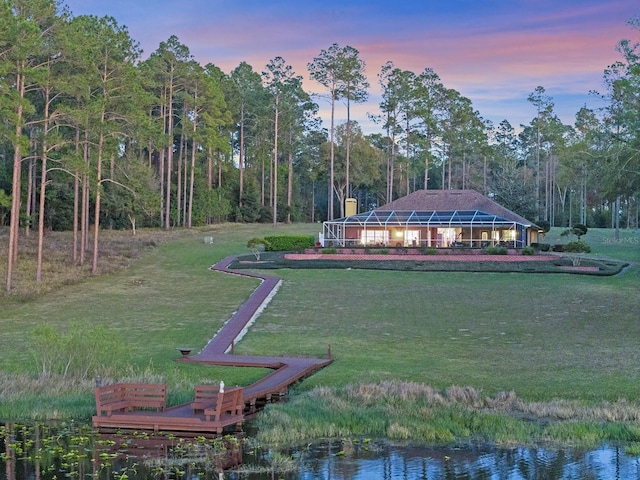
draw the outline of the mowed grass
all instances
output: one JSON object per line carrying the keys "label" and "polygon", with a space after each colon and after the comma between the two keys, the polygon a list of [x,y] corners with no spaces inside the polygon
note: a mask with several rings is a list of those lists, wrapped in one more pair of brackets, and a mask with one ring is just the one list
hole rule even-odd
{"label": "mowed grass", "polygon": [[[393,380],[418,382],[442,388],[454,385],[470,386],[488,395],[514,390],[519,397],[528,400],[572,399],[591,402],[624,398],[635,402],[640,394],[639,322],[640,250],[637,231],[622,231],[622,240],[615,240],[611,230],[590,230],[585,239],[593,248],[592,256],[633,262],[629,268],[613,278],[562,274],[404,272],[360,270],[280,270],[265,272],[283,279],[282,287],[245,338],[235,347],[238,354],[322,356],[330,346],[336,362],[302,382],[297,388],[303,391],[319,386],[339,387],[347,384]],[[4,296],[0,315],[0,341],[3,346],[0,369],[12,373],[36,373],[29,333],[43,323],[64,331],[79,322],[113,329],[127,348],[131,367],[122,372],[122,378],[138,371],[165,377],[187,399],[191,384],[222,379],[228,384],[246,385],[265,374],[263,370],[182,365],[176,347],[201,348],[257,286],[255,280],[209,271],[210,265],[230,254],[247,254],[246,240],[273,234],[300,233],[316,234],[321,227],[317,224],[278,226],[230,224],[185,232],[147,251],[127,269],[77,283],[23,302]],[[203,242],[205,235],[214,237],[212,246]],[[92,407],[92,398],[86,389],[87,408]]]}
{"label": "mowed grass", "polygon": [[[554,398],[615,399],[621,396],[635,400],[640,392],[640,355],[637,348],[639,332],[637,283],[574,275],[553,275],[377,272],[353,270],[345,271],[318,271],[279,271],[285,283],[247,339],[238,347],[237,352],[266,354],[275,350],[288,355],[320,354],[329,343],[336,360],[334,364],[306,381],[300,387],[389,380],[418,381],[442,388],[451,385],[469,385],[491,394],[514,389],[520,397],[537,400]],[[638,282],[638,275],[630,271],[624,274]]]}

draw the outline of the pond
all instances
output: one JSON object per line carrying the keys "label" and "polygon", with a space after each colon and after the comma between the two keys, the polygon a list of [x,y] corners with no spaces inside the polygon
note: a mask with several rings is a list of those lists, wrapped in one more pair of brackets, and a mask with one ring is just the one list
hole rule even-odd
{"label": "pond", "polygon": [[102,480],[243,480],[292,479],[315,480],[333,479],[350,480],[381,479],[444,479],[451,480],[474,479],[640,479],[640,458],[626,454],[623,446],[605,445],[592,449],[528,447],[499,448],[476,445],[460,447],[435,447],[404,445],[391,445],[387,442],[364,439],[335,441],[279,453],[257,447],[248,439],[228,436],[221,439],[200,437],[187,438],[139,433],[96,434],[86,425],[62,424],[58,426],[7,424],[0,426],[0,480],[50,480],[91,478]]}

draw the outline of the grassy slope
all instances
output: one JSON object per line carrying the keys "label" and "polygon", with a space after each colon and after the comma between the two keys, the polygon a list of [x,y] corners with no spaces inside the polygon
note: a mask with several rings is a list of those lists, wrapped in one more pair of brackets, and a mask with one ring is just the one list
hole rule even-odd
{"label": "grassy slope", "polygon": [[[636,342],[640,328],[636,315],[640,308],[640,249],[637,232],[624,232],[621,243],[614,239],[610,231],[590,231],[585,239],[598,255],[637,263],[616,277],[594,277],[562,274],[550,275],[312,270],[283,270],[268,272],[282,277],[285,283],[250,333],[236,348],[237,353],[304,355],[320,356],[330,343],[337,362],[300,384],[303,390],[319,385],[337,386],[352,382],[391,379],[411,380],[443,387],[454,384],[473,386],[489,394],[514,389],[520,397],[531,399],[569,398],[591,400],[636,399],[640,393],[640,365]],[[80,283],[23,303],[8,300],[0,311],[1,370],[12,372],[34,371],[29,350],[29,331],[44,321],[61,329],[78,320],[121,328],[134,368],[167,376],[173,385],[222,378],[228,383],[248,384],[263,373],[255,370],[194,367],[175,364],[177,346],[201,347],[257,285],[255,281],[208,271],[209,265],[229,254],[246,253],[247,238],[282,233],[316,233],[319,225],[271,226],[226,225],[188,233],[147,253],[128,270]],[[214,235],[214,245],[203,244],[202,236]]]}

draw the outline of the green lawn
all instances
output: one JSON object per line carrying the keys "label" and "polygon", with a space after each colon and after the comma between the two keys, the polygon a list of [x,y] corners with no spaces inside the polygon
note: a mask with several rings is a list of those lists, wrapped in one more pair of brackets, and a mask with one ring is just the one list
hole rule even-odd
{"label": "green lawn", "polygon": [[[421,382],[441,388],[453,385],[469,385],[489,395],[514,389],[519,397],[530,400],[561,398],[595,401],[625,398],[634,401],[640,396],[640,353],[638,349],[640,298],[640,249],[638,232],[622,231],[622,239],[615,239],[612,231],[590,230],[585,239],[593,248],[592,256],[635,263],[621,274],[610,278],[563,274],[402,272],[361,270],[274,270],[267,273],[283,278],[283,286],[242,342],[236,346],[236,352],[245,354],[322,356],[330,344],[336,362],[301,383],[297,389],[394,379]],[[8,373],[35,372],[30,332],[39,325],[48,324],[62,331],[80,323],[106,326],[118,331],[131,367],[122,373],[145,372],[165,376],[176,390],[204,380],[224,379],[227,384],[249,384],[265,372],[256,369],[218,368],[179,365],[177,347],[201,348],[257,286],[257,281],[210,271],[207,267],[228,255],[249,253],[245,242],[252,237],[288,233],[317,233],[321,227],[317,224],[278,226],[231,224],[188,232],[147,252],[127,270],[96,278],[24,302],[8,301],[0,310],[1,369]],[[203,243],[203,236],[214,236],[213,245]],[[92,398],[86,397],[87,408],[92,407]]]}

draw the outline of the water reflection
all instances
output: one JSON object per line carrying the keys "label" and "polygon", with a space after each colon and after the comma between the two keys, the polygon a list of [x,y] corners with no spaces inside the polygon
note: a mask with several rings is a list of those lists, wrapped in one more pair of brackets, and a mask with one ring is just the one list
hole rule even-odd
{"label": "water reflection", "polygon": [[[448,479],[453,480],[472,479],[476,480],[583,479],[640,479],[640,463],[638,458],[625,455],[624,449],[610,446],[603,446],[594,450],[527,448],[522,447],[497,449],[485,446],[471,446],[463,448],[437,448],[406,446],[383,446],[378,449],[364,450],[357,448],[347,456],[336,451],[337,445],[326,446],[311,454],[302,475],[282,476],[286,479],[298,478],[308,480],[331,479],[335,480],[396,479]],[[268,477],[251,477],[257,480]]]}
{"label": "water reflection", "polygon": [[56,426],[7,424],[0,426],[0,480],[50,480],[91,478],[97,480],[267,480],[274,479],[295,480],[355,480],[384,479],[448,480],[611,479],[640,479],[640,459],[625,454],[624,448],[605,445],[593,450],[540,448],[494,448],[486,446],[466,446],[462,448],[441,448],[418,446],[393,446],[386,443],[365,440],[334,442],[280,453],[258,448],[249,442],[231,436],[220,439],[200,437],[187,438],[139,433],[98,435],[85,425],[60,425]]}

